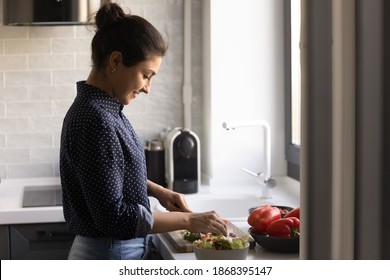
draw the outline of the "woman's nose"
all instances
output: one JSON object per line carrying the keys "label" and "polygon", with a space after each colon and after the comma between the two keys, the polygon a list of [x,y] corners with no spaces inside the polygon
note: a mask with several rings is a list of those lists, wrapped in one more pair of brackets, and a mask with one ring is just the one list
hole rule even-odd
{"label": "woman's nose", "polygon": [[150,90],[150,82],[147,82],[142,89],[142,91],[146,94],[148,94]]}

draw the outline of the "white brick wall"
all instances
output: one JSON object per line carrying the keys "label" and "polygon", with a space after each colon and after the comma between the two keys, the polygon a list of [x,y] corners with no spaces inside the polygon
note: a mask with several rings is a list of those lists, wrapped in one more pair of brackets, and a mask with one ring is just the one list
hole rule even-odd
{"label": "white brick wall", "polygon": [[[75,82],[86,79],[90,69],[90,44],[93,33],[91,29],[84,26],[18,27],[2,26],[3,0],[0,1],[0,178],[17,178],[59,176],[58,159],[60,140],[60,134],[63,118],[75,96]],[[183,0],[119,0],[121,5],[135,14],[145,17],[160,30],[169,41],[169,51],[163,62],[158,76],[154,79],[151,94],[141,96],[125,108],[125,112],[143,141],[158,136],[161,131],[167,127],[183,126],[182,92],[183,70]],[[193,89],[194,98],[193,127],[201,138],[202,132],[202,63],[202,43],[201,0],[193,0],[193,34],[194,38],[193,51],[194,82]]]}

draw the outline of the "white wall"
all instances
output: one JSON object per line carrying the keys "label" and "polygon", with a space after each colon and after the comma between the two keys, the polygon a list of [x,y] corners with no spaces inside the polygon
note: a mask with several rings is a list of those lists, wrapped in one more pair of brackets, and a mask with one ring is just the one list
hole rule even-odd
{"label": "white wall", "polygon": [[203,171],[210,180],[210,184],[231,183],[253,180],[250,176],[241,171],[242,166],[257,172],[264,171],[262,134],[260,127],[243,128],[232,131],[227,131],[222,128],[223,121],[239,121],[257,119],[264,119],[270,123],[272,132],[272,175],[286,175],[286,164],[284,158],[284,71],[283,64],[284,60],[283,49],[283,0],[209,0],[204,3],[206,23],[209,19],[209,30],[204,31],[205,37],[204,62],[206,75],[204,80],[205,90],[204,96],[207,121],[206,126],[208,136],[207,140],[208,148],[204,154],[204,167]]}
{"label": "white wall", "polygon": [[[0,0],[0,178],[13,178],[58,176],[59,140],[63,117],[75,97],[75,82],[86,79],[90,69],[90,44],[93,34],[83,26],[57,26],[19,27],[2,26],[3,1]],[[133,103],[125,108],[126,113],[142,140],[154,138],[167,126],[174,127],[183,125],[182,91],[183,75],[183,0],[118,0],[124,9],[129,9],[133,13],[144,17],[155,25],[169,40],[169,49],[158,74],[153,82],[151,93],[147,95],[142,95]],[[201,23],[202,1],[192,1],[193,13],[193,65],[193,129],[202,137],[202,113],[200,109],[202,102],[202,81],[201,76],[202,68],[201,51],[202,32]]]}
{"label": "white wall", "polygon": [[[212,176],[214,180],[251,179],[239,169],[244,166],[259,172],[263,165],[261,158],[261,128],[250,128],[229,132],[222,130],[221,123],[226,120],[265,119],[271,123],[273,140],[273,175],[286,174],[284,157],[283,62],[283,29],[282,0],[210,0],[192,0],[192,36],[193,98],[192,127],[201,138],[202,170],[206,178]],[[90,41],[93,35],[82,26],[42,27],[10,27],[0,25],[0,178],[58,176],[59,137],[63,117],[75,95],[75,82],[86,78],[90,68]],[[142,96],[124,110],[143,141],[155,137],[167,126],[183,126],[182,89],[183,69],[183,0],[119,0],[118,2],[134,13],[145,17],[167,36],[169,41],[169,51],[153,84],[151,93],[147,96]],[[212,13],[211,25],[206,23],[211,20],[206,14],[202,22],[202,12]],[[2,20],[2,0],[0,0],[0,23]],[[213,35],[211,50],[208,31]],[[207,58],[211,51],[213,60]],[[208,85],[202,89],[204,80]],[[206,59],[202,61],[202,53]],[[203,61],[208,64],[204,68]]]}

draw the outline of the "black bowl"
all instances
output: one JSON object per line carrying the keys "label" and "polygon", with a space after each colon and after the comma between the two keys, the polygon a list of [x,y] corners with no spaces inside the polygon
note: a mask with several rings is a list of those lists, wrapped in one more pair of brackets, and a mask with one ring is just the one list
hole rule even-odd
{"label": "black bowl", "polygon": [[265,249],[269,251],[283,253],[298,253],[299,251],[299,238],[285,238],[271,237],[266,234],[263,234],[255,233],[250,230],[250,234],[259,245]]}

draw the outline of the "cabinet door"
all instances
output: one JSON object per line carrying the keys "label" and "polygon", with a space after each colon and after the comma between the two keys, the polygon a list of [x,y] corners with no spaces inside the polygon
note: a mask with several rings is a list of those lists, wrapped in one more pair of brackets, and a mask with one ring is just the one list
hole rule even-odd
{"label": "cabinet door", "polygon": [[10,259],[10,255],[9,236],[9,226],[7,225],[0,225],[0,259],[3,260],[8,260]]}
{"label": "cabinet door", "polygon": [[67,257],[75,236],[68,231],[65,223],[48,223],[46,224],[36,224],[14,225],[10,225],[10,239],[11,259],[40,260],[56,260],[67,259]]}

